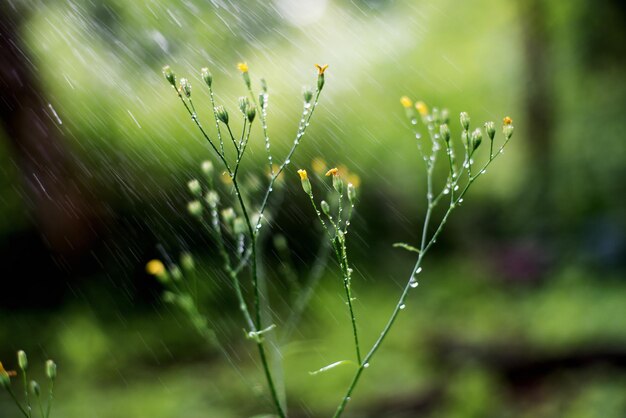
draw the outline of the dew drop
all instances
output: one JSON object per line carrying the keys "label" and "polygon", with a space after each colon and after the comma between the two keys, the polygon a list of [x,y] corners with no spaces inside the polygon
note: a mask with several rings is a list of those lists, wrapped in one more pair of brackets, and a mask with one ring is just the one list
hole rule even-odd
{"label": "dew drop", "polygon": [[399,308],[400,310],[404,310],[406,306],[405,304],[401,304]]}

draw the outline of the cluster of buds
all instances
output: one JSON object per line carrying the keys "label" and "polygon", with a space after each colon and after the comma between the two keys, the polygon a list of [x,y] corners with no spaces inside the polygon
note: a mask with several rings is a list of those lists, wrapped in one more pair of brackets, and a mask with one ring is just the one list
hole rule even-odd
{"label": "cluster of buds", "polygon": [[251,124],[255,118],[256,114],[256,106],[250,102],[249,98],[244,96],[239,98],[239,108],[242,113],[247,119]]}
{"label": "cluster of buds", "polygon": [[[26,354],[23,350],[17,351],[17,363],[20,373],[24,380],[26,408],[22,406],[13,394],[11,386],[11,378],[16,377],[18,373],[12,370],[6,370],[0,361],[0,387],[8,391],[12,396],[17,405],[24,414],[31,409],[30,403],[28,399],[28,394],[34,395],[41,405],[41,387],[35,380],[27,381],[27,372],[29,368],[29,362]],[[45,364],[45,374],[49,381],[50,385],[50,403],[52,399],[53,385],[57,375],[57,367],[53,360],[47,360]],[[50,410],[52,404],[49,404],[47,409]]]}

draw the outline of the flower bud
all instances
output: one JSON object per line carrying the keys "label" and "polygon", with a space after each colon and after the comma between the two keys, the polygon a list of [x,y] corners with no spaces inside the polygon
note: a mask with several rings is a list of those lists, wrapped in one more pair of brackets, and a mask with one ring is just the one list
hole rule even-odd
{"label": "flower bud", "polygon": [[247,228],[244,219],[240,218],[236,218],[234,221],[233,226],[233,230],[236,235],[245,234]]}
{"label": "flower bud", "polygon": [[192,195],[196,197],[201,197],[202,195],[202,188],[199,181],[195,179],[191,179],[187,184],[189,190]]}
{"label": "flower bud", "polygon": [[186,98],[190,98],[191,94],[191,83],[185,78],[181,78],[179,88],[179,92],[185,94]]}
{"label": "flower bud", "polygon": [[26,371],[28,368],[28,361],[26,353],[22,350],[21,350],[17,352],[18,365],[19,367],[22,371]]}
{"label": "flower bud", "polygon": [[219,203],[219,196],[217,192],[213,190],[210,190],[206,195],[205,199],[209,206],[213,208],[217,206]]}
{"label": "flower bud", "polygon": [[507,117],[504,118],[503,123],[503,133],[507,141],[508,140],[509,140],[513,134],[514,130],[513,122],[511,118],[507,116]]}
{"label": "flower bud", "polygon": [[184,270],[189,271],[193,271],[195,268],[195,263],[192,255],[188,252],[183,252],[180,256],[180,263]]}
{"label": "flower bud", "polygon": [[481,130],[477,128],[472,133],[471,138],[472,150],[476,150],[480,145],[482,141],[483,136]]}
{"label": "flower bud", "polygon": [[312,189],[310,181],[309,181],[307,172],[303,169],[300,169],[296,172],[298,173],[300,177],[303,190],[309,195],[313,194],[312,193]]}
{"label": "flower bud", "polygon": [[332,183],[333,187],[339,194],[343,194],[344,188],[344,183],[341,177],[337,174],[336,174],[332,176]]}
{"label": "flower bud", "polygon": [[461,112],[460,115],[460,121],[461,125],[465,131],[468,131],[469,129],[470,122],[470,118],[468,114],[465,112]]}
{"label": "flower bud", "polygon": [[162,284],[166,284],[169,280],[169,275],[164,265],[160,260],[155,259],[150,261],[146,265],[146,272],[151,275],[156,277]]}
{"label": "flower bud", "polygon": [[40,388],[39,384],[35,381],[34,380],[29,382],[29,389],[31,393],[37,397],[41,396],[40,395]]}
{"label": "flower bud", "polygon": [[183,276],[182,272],[178,266],[174,265],[173,264],[170,268],[170,272],[171,276],[174,281],[178,281],[182,280]]}
{"label": "flower bud", "polygon": [[255,118],[256,114],[256,107],[254,104],[250,104],[247,109],[246,113],[249,123],[252,123]]}
{"label": "flower bud", "polygon": [[228,226],[232,228],[234,222],[236,218],[236,214],[233,208],[229,207],[221,211],[221,214],[223,222]]}
{"label": "flower bud", "polygon": [[10,378],[8,373],[3,369],[1,370],[0,371],[0,385],[3,389],[8,390],[10,389]]}
{"label": "flower bud", "polygon": [[489,121],[485,123],[485,130],[490,140],[494,141],[493,140],[495,136],[496,129],[495,127],[495,123],[491,121]]}
{"label": "flower bud", "polygon": [[57,376],[57,366],[52,360],[48,360],[46,363],[46,374],[48,378],[52,381],[56,381],[55,380]]}
{"label": "flower bud", "polygon": [[261,80],[260,78],[261,87],[263,92],[266,93],[267,93],[268,89],[267,83],[265,79],[263,77]]}
{"label": "flower bud", "polygon": [[224,107],[220,105],[215,108],[216,115],[219,121],[220,120],[223,124],[228,124],[229,118],[228,113]]}
{"label": "flower bud", "polygon": [[244,96],[240,97],[239,96],[238,104],[239,102],[239,108],[241,112],[245,115],[248,107],[250,103],[248,98]]}
{"label": "flower bud", "polygon": [[258,98],[259,100],[259,106],[264,109],[266,97],[265,93],[260,93]]}
{"label": "flower bud", "polygon": [[202,172],[206,175],[204,176],[210,177],[213,175],[214,169],[213,165],[211,161],[210,161],[207,160],[202,163],[201,168]]}
{"label": "flower bud", "polygon": [[448,109],[445,108],[441,110],[441,119],[442,123],[447,124],[449,124],[450,118]]}
{"label": "flower bud", "polygon": [[208,68],[205,67],[201,69],[201,76],[205,83],[210,87],[212,86],[213,77],[211,73],[209,72]]}
{"label": "flower bud", "polygon": [[324,214],[329,215],[330,211],[330,207],[327,201],[323,200],[322,200],[320,204],[322,211]]}
{"label": "flower bud", "polygon": [[313,96],[313,92],[307,87],[305,87],[303,91],[303,96],[305,103],[310,103],[311,101]]}
{"label": "flower bud", "polygon": [[163,67],[162,71],[164,76],[169,83],[174,87],[176,86],[176,78],[174,73],[171,69],[170,66],[167,65]]}
{"label": "flower bud", "polygon": [[351,183],[348,183],[347,190],[347,192],[348,198],[351,204],[354,205],[356,198],[356,190],[355,186]]}
{"label": "flower bud", "polygon": [[176,300],[176,296],[173,292],[169,291],[164,291],[162,295],[164,302],[169,303],[174,303]]}
{"label": "flower bud", "polygon": [[446,143],[449,143],[451,138],[451,133],[449,127],[445,122],[444,124],[440,125],[440,133],[441,137],[445,140]]}
{"label": "flower bud", "polygon": [[316,69],[317,68],[318,72],[317,87],[318,91],[321,91],[323,87],[325,82],[325,78],[324,74],[326,70],[328,67],[328,65],[323,65],[315,64]]}
{"label": "flower bud", "polygon": [[197,200],[193,200],[188,203],[187,207],[188,213],[197,218],[201,218],[203,210],[202,211],[202,206],[201,202]]}

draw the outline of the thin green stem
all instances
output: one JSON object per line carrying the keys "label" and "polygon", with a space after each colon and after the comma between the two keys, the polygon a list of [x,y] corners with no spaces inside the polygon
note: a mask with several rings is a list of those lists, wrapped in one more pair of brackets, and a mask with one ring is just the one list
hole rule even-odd
{"label": "thin green stem", "polygon": [[51,380],[48,400],[46,412],[46,418],[49,418],[54,398],[53,392],[54,390],[54,380]]}
{"label": "thin green stem", "polygon": [[7,390],[11,397],[14,401],[16,405],[24,416],[28,418],[29,416],[25,409],[22,406],[19,402],[13,391],[9,386],[7,389]]}
{"label": "thin green stem", "polygon": [[26,405],[26,409],[29,417],[32,417],[32,408],[28,391],[28,383],[26,371],[25,369],[22,369],[22,376],[24,391],[24,397]]}

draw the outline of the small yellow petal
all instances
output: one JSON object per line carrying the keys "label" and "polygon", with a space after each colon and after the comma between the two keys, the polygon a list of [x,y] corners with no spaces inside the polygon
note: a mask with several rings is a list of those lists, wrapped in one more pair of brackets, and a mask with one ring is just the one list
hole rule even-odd
{"label": "small yellow petal", "polygon": [[165,271],[165,267],[163,263],[159,260],[155,259],[150,261],[146,264],[146,269],[147,273],[151,275],[156,276],[163,274]]}
{"label": "small yellow petal", "polygon": [[306,170],[302,169],[300,169],[296,171],[299,175],[301,180],[306,180],[308,177]]}
{"label": "small yellow petal", "polygon": [[338,168],[331,168],[331,169],[327,171],[325,175],[328,176],[337,176],[339,171]]}
{"label": "small yellow petal", "polygon": [[249,69],[249,68],[247,64],[243,62],[241,62],[237,64],[237,68],[243,73],[247,73]]}
{"label": "small yellow petal", "polygon": [[511,125],[513,122],[513,120],[509,117],[508,116],[503,119],[503,124],[506,125]]}
{"label": "small yellow petal", "polygon": [[412,102],[409,97],[405,96],[403,96],[400,98],[400,102],[404,108],[409,108],[412,106]]}

